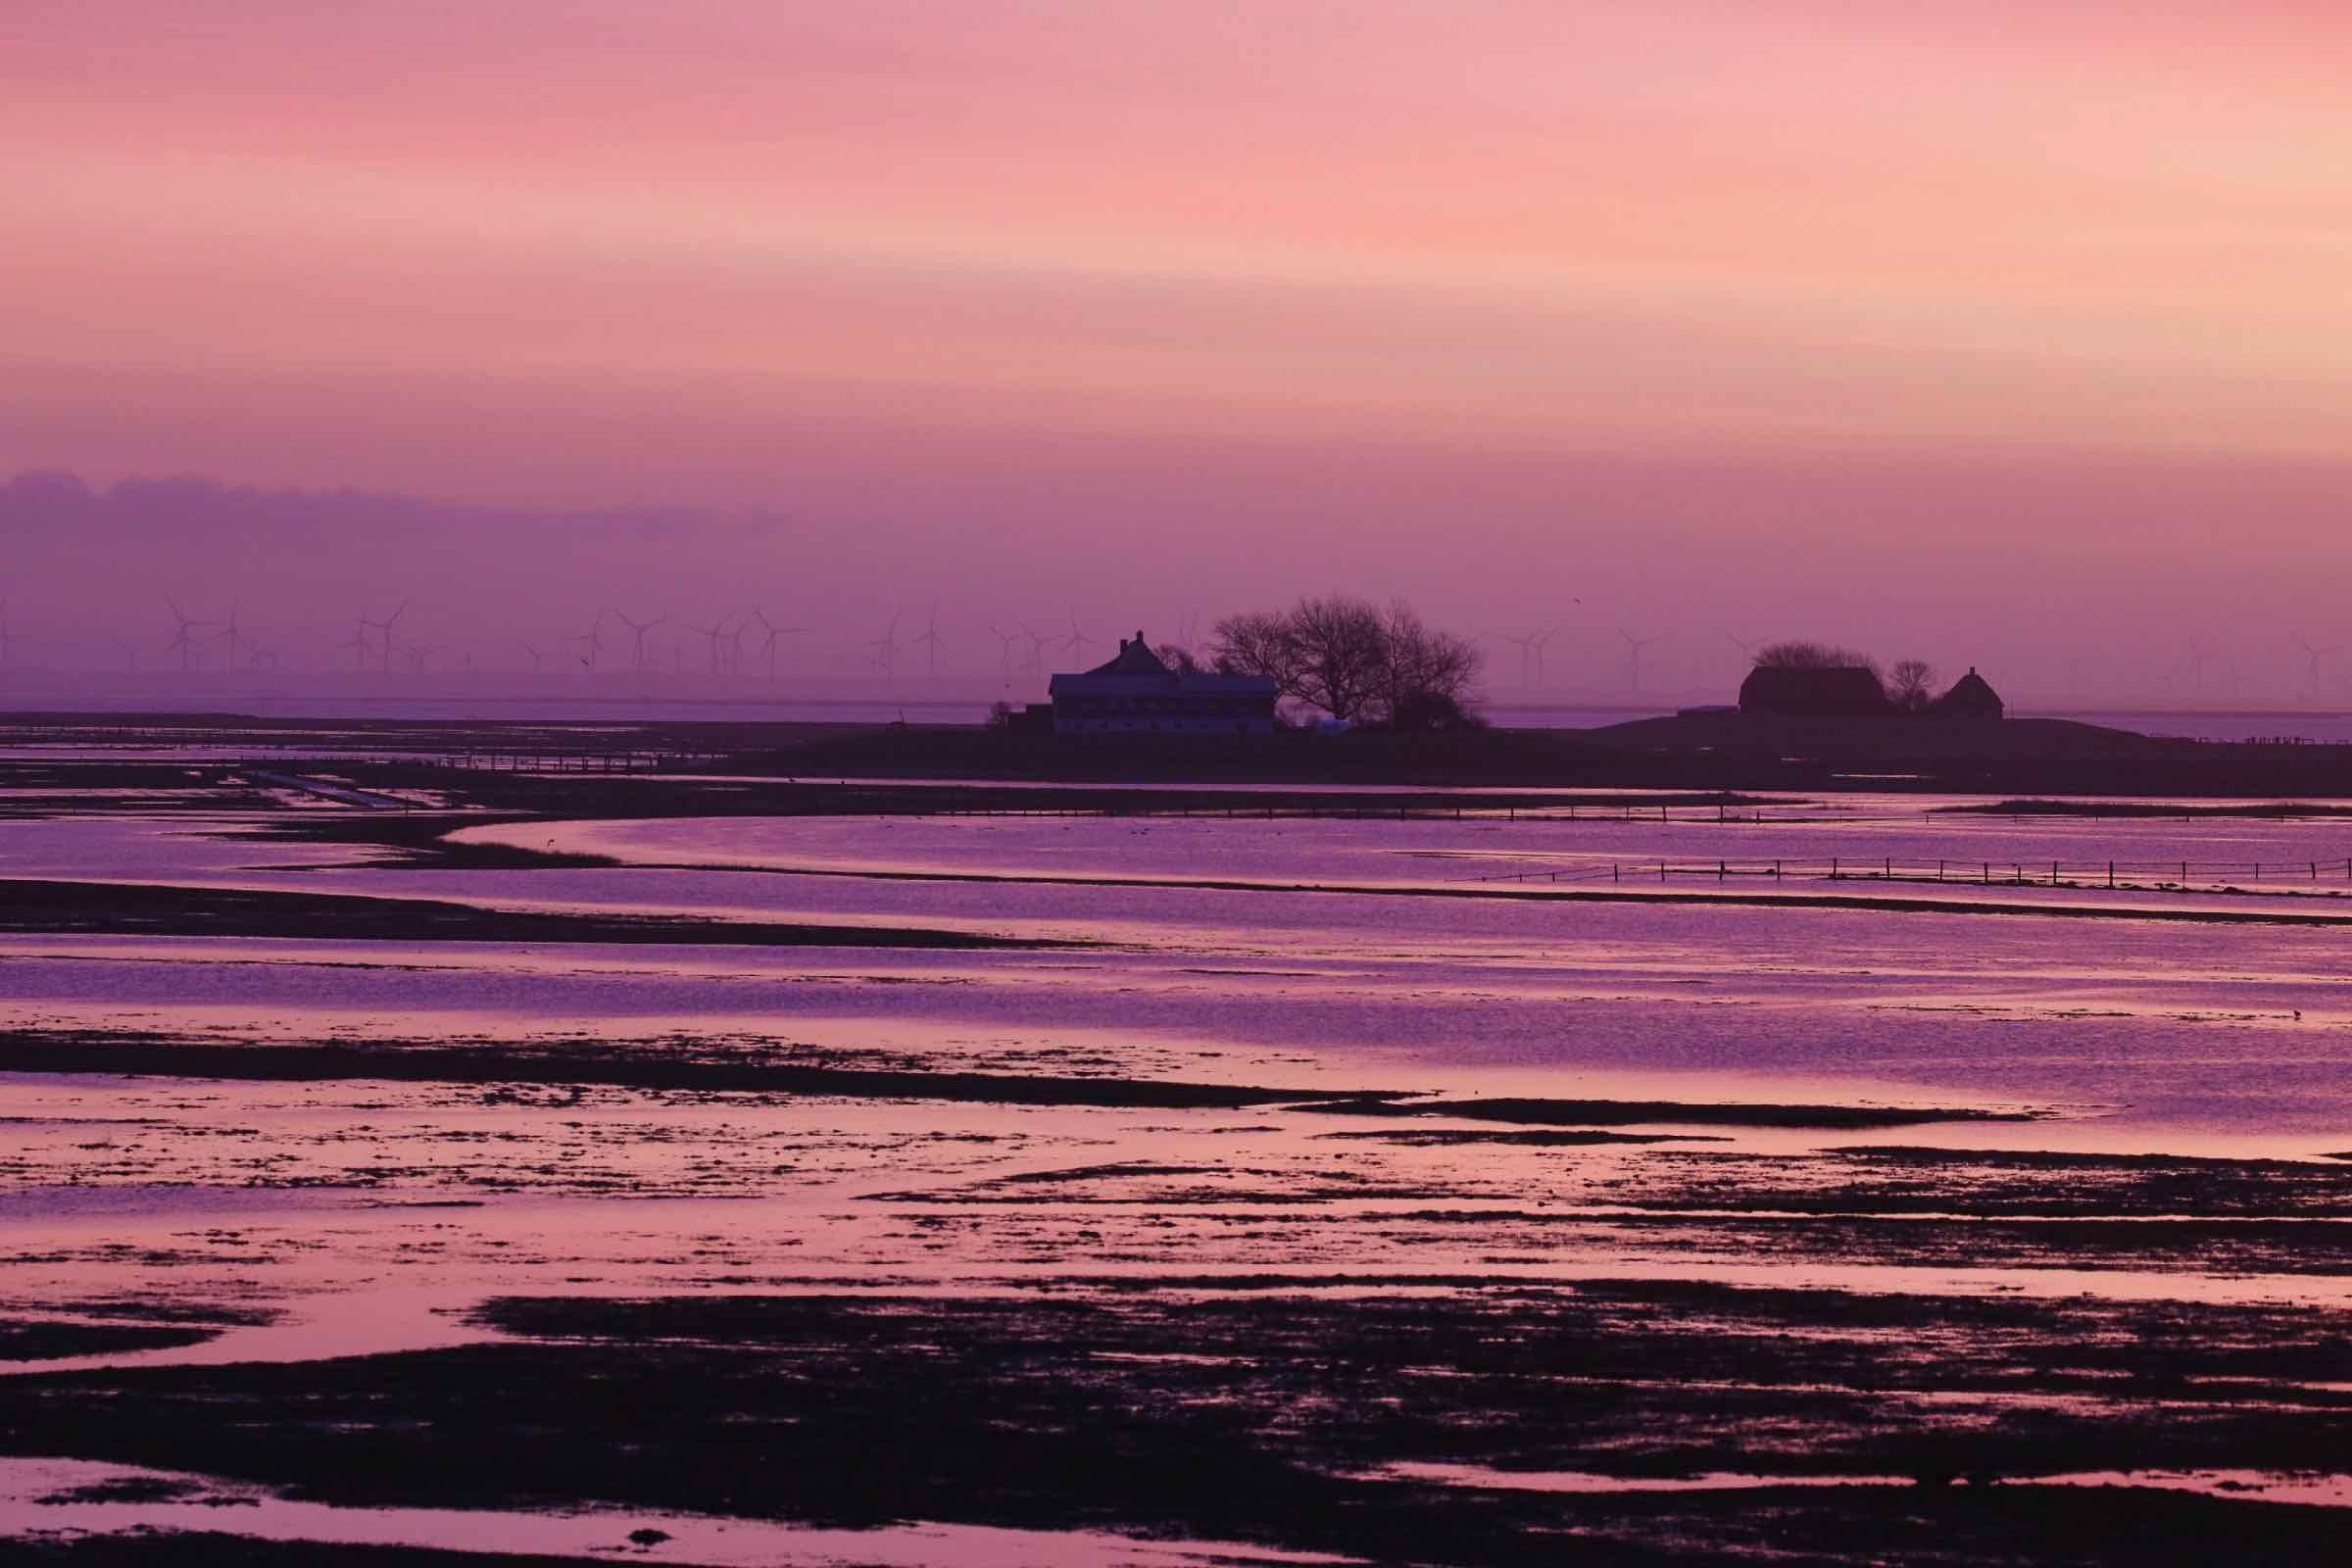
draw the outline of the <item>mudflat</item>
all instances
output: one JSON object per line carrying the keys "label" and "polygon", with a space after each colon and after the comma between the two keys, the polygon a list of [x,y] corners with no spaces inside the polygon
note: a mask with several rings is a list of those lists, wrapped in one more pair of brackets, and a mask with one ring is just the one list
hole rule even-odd
{"label": "mudflat", "polygon": [[[336,792],[286,791],[226,756],[136,780],[44,760],[39,805],[0,824],[0,1531],[33,1562],[384,1560],[1445,1562],[1798,1560],[2106,1563],[2209,1560],[2216,1539],[2270,1561],[2325,1560],[2352,1507],[2352,990],[2317,867],[2341,850],[2330,815],[2213,804],[2099,815],[1984,797],[1789,796],[1722,803],[1438,796],[1396,812],[1269,799],[1260,814],[987,783],[987,797],[821,800],[722,772],[596,782],[646,808],[574,815],[576,776],[469,768],[274,757],[268,771]],[[1933,887],[1787,873],[1763,900],[1668,883],[1668,896],[1469,898],[1494,876],[1577,879],[1613,863],[1928,864],[2210,864],[2217,876]]]}

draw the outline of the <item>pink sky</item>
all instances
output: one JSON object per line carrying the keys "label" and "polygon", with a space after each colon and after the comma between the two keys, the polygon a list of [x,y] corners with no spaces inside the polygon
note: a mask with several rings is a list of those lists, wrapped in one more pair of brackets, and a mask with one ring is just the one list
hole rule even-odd
{"label": "pink sky", "polygon": [[[399,6],[14,0],[0,24],[0,469],[72,467],[93,480],[191,471],[261,486],[360,487],[510,508],[688,507],[790,514],[791,522],[702,533],[692,556],[571,564],[564,592],[663,569],[670,598],[706,600],[752,572],[835,606],[985,594],[1137,620],[1325,586],[1409,592],[1457,622],[1538,622],[1568,593],[1586,597],[1585,658],[1605,663],[1618,621],[1677,632],[1692,686],[1716,679],[1721,624],[1915,643],[1940,662],[2151,664],[2201,637],[2289,696],[2304,672],[2286,631],[2341,624],[2351,421],[2352,112],[2341,84],[2352,16],[2322,4],[2206,4],[1267,0],[1254,4],[720,0],[414,0]],[[345,594],[358,564],[258,563],[257,570]]]}

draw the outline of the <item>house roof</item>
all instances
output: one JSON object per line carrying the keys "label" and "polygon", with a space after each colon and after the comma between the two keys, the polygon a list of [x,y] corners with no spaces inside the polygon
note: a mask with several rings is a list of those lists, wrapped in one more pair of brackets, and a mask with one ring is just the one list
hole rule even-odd
{"label": "house roof", "polygon": [[1178,673],[1159,659],[1139,630],[1132,640],[1122,640],[1118,656],[1087,671],[1056,673],[1048,681],[1051,696],[1081,694],[1103,696],[1172,693],[1236,697],[1270,697],[1278,690],[1271,677],[1201,672]]}
{"label": "house roof", "polygon": [[1083,673],[1092,676],[1129,675],[1146,676],[1165,676],[1173,673],[1152,649],[1139,628],[1133,640],[1121,640],[1118,655],[1102,664]]}
{"label": "house roof", "polygon": [[1995,690],[1972,667],[1936,702],[1938,707],[2001,710],[2003,705]]}

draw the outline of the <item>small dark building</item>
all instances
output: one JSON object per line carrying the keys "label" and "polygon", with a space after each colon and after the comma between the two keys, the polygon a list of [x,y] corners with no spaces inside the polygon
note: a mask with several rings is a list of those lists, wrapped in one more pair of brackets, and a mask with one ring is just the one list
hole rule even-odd
{"label": "small dark building", "polygon": [[1140,629],[1133,641],[1121,640],[1118,656],[1091,671],[1053,674],[1048,685],[1055,734],[1265,734],[1276,728],[1277,685],[1271,677],[1173,670],[1152,652]]}
{"label": "small dark building", "polygon": [[1875,671],[1859,665],[1821,667],[1759,666],[1751,670],[1740,688],[1739,705],[1740,712],[1806,717],[1868,717],[1888,715],[1894,710]]}
{"label": "small dark building", "polygon": [[1966,674],[1931,705],[1930,712],[1942,717],[2001,719],[2005,712],[2005,705],[1991,686],[1971,666]]}
{"label": "small dark building", "polygon": [[1054,731],[1052,704],[1032,704],[1007,712],[1004,726],[1007,733],[1020,736],[1051,736]]}

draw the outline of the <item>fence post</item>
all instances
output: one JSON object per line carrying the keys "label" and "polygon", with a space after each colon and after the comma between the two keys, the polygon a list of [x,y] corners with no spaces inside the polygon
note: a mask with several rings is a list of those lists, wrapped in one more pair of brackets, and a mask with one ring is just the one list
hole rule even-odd
{"label": "fence post", "polygon": [[1613,884],[1621,881],[1621,867],[1613,861],[1612,866],[1612,880]]}
{"label": "fence post", "polygon": [[1725,862],[1719,858],[1719,884],[1726,879],[1726,873]]}
{"label": "fence post", "polygon": [[2115,863],[2110,859],[2108,866],[2107,886],[2112,891],[2115,886]]}
{"label": "fence post", "polygon": [[1833,860],[1832,880],[1840,880],[1839,865],[1838,858],[1834,856]]}

